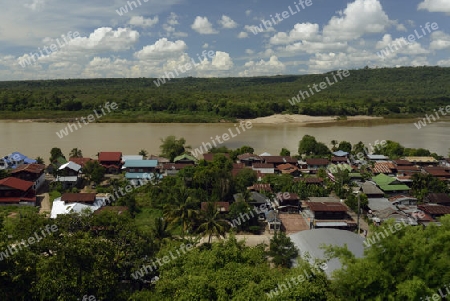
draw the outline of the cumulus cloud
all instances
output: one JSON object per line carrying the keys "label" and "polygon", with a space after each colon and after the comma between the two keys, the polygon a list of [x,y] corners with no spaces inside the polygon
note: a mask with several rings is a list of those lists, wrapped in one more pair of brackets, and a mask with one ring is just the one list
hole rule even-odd
{"label": "cumulus cloud", "polygon": [[319,25],[310,23],[298,23],[294,25],[294,27],[289,33],[281,32],[278,33],[270,39],[270,44],[275,45],[283,45],[292,43],[298,41],[302,40],[315,41],[319,40]]}
{"label": "cumulus cloud", "polygon": [[194,22],[191,26],[192,29],[201,34],[216,34],[219,32],[218,31],[214,29],[212,25],[209,21],[207,17],[205,17],[197,16],[194,21]]}
{"label": "cumulus cloud", "polygon": [[259,62],[251,61],[245,63],[243,71],[239,72],[239,76],[245,77],[254,76],[272,75],[281,74],[285,71],[286,67],[283,63],[279,61],[277,56],[273,55],[268,61],[260,60]]}
{"label": "cumulus cloud", "polygon": [[340,17],[336,16],[332,17],[328,24],[324,27],[323,32],[324,36],[338,40],[353,40],[358,38],[367,33],[380,33],[385,31],[389,27],[390,23],[389,19],[386,13],[385,13],[379,0],[356,0],[355,2],[349,3],[344,11],[339,12]]}
{"label": "cumulus cloud", "polygon": [[158,24],[159,20],[158,16],[155,16],[153,19],[151,18],[146,19],[142,16],[132,16],[128,24],[133,26],[144,27],[142,28],[152,27],[157,24]]}
{"label": "cumulus cloud", "polygon": [[447,34],[441,31],[436,31],[431,34],[431,38],[430,49],[437,50],[449,49],[450,47],[450,35]]}
{"label": "cumulus cloud", "polygon": [[218,22],[222,27],[223,28],[230,29],[235,28],[239,25],[236,22],[229,17],[225,15],[222,15],[222,17]]}
{"label": "cumulus cloud", "polygon": [[167,38],[161,38],[152,45],[148,45],[143,47],[143,49],[135,53],[134,56],[142,60],[147,59],[163,59],[169,57],[179,56],[187,47],[186,43],[182,40],[178,40],[174,42],[167,40]]}
{"label": "cumulus cloud", "polygon": [[248,33],[244,32],[240,32],[237,37],[241,39],[243,38],[247,38],[248,37]]}
{"label": "cumulus cloud", "polygon": [[446,0],[425,0],[418,5],[418,10],[427,10],[430,12],[443,12],[449,14],[450,14],[450,1]]}

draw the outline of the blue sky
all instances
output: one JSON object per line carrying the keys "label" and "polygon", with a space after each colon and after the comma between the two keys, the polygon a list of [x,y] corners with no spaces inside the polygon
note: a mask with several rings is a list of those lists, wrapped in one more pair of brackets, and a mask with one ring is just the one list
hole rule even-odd
{"label": "blue sky", "polygon": [[[117,77],[159,77],[194,61],[196,65],[188,71],[179,72],[179,76],[209,77],[323,73],[331,70],[361,68],[367,65],[372,68],[386,66],[450,66],[450,0],[319,0],[301,1],[232,0],[225,1],[181,0],[135,0],[137,7],[125,0],[79,0],[75,1],[51,0],[4,0],[0,14],[0,80]],[[261,27],[262,20],[268,21],[278,13],[280,22]],[[414,41],[408,44],[400,38],[415,35]],[[198,57],[203,51],[212,51],[213,56]],[[263,32],[256,31],[255,26],[260,28]]]}

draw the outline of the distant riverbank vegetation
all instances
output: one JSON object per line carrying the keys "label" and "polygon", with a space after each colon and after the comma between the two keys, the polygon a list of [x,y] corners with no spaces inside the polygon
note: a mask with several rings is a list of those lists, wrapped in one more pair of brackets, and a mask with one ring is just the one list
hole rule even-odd
{"label": "distant riverbank vegetation", "polygon": [[295,105],[291,105],[288,100],[297,95],[299,90],[308,91],[308,85],[321,84],[329,74],[262,77],[240,78],[186,78],[174,79],[162,86],[156,88],[152,78],[114,79],[80,79],[17,81],[0,82],[0,119],[30,119],[61,122],[69,121],[91,112],[108,101],[118,103],[118,111],[103,117],[97,122],[173,122],[177,123],[198,122],[202,123],[228,121],[261,117],[277,114],[301,114],[315,116],[349,116],[361,115],[380,116],[390,118],[404,118],[419,117],[437,107],[450,104],[450,68],[434,67],[411,67],[371,69],[350,70],[349,77],[308,98]]}

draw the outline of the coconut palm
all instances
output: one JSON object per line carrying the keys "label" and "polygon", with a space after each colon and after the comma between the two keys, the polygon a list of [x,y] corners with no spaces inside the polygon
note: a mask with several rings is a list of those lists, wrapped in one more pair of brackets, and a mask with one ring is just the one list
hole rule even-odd
{"label": "coconut palm", "polygon": [[142,148],[138,154],[139,155],[145,157],[143,158],[147,158],[148,154],[149,153],[145,150],[143,149]]}
{"label": "coconut palm", "polygon": [[337,147],[336,146],[338,145],[338,141],[336,140],[331,140],[332,149],[333,153],[335,151],[337,151]]}
{"label": "coconut palm", "polygon": [[73,148],[69,154],[69,158],[70,157],[82,158],[83,157],[82,152],[81,150],[77,148]]}
{"label": "coconut palm", "polygon": [[175,195],[173,203],[169,204],[164,207],[164,217],[172,226],[176,226],[180,225],[182,228],[182,238],[184,238],[185,233],[192,229],[199,214],[198,207],[197,209],[198,204],[193,198],[189,196],[186,189],[180,189]]}
{"label": "coconut palm", "polygon": [[157,243],[159,246],[164,245],[168,240],[169,242],[172,235],[168,229],[168,222],[163,218],[156,218],[152,227],[151,230],[152,235],[154,239]]}
{"label": "coconut palm", "polygon": [[214,236],[219,239],[226,236],[226,233],[230,226],[228,222],[220,217],[220,213],[217,209],[213,202],[209,202],[207,205],[206,210],[202,212],[201,217],[201,222],[197,230],[197,232],[201,233],[208,236],[208,243],[211,243],[211,238]]}

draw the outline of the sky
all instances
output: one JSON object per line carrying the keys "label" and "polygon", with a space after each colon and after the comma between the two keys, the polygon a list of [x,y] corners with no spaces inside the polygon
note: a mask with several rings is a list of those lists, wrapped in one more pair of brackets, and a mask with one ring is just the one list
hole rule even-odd
{"label": "sky", "polygon": [[75,78],[111,78],[162,77],[172,75],[178,77],[242,77],[293,74],[317,74],[339,69],[350,69],[405,66],[450,66],[450,0],[229,0],[225,1],[207,0],[78,0],[74,1],[54,0],[3,0],[0,16],[0,80],[60,79]]}

